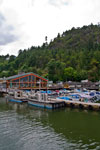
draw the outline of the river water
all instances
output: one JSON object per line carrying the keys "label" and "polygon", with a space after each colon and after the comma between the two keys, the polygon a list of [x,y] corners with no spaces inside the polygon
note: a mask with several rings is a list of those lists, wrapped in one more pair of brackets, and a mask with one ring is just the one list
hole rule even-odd
{"label": "river water", "polygon": [[5,99],[0,99],[0,150],[88,150],[92,149],[96,150],[100,150],[100,113],[91,111],[65,108],[65,109],[51,111],[49,110],[38,109],[33,107],[28,107],[27,104],[20,104],[8,103],[7,105]]}

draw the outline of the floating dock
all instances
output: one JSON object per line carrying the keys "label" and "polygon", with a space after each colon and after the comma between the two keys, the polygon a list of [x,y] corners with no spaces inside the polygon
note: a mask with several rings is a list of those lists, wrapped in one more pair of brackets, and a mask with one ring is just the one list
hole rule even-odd
{"label": "floating dock", "polygon": [[9,101],[10,99],[10,102],[22,103],[25,102],[29,104],[27,105],[32,105],[32,106],[44,108],[49,109],[59,109],[63,107],[68,107],[75,108],[84,109],[95,110],[100,111],[100,103],[84,102],[73,100],[65,100],[53,98],[49,98],[47,93],[35,93],[28,95],[24,95],[26,94],[21,92],[21,91],[19,92],[20,91],[16,92],[15,91],[14,96],[12,96],[8,95],[7,98]]}
{"label": "floating dock", "polygon": [[27,95],[29,96],[25,98],[22,92],[15,92],[13,96],[9,95],[6,96],[6,98],[7,102],[22,103],[27,103],[29,105],[42,108],[51,109],[56,109],[64,107],[66,107],[66,105],[64,101],[61,101],[57,100],[56,101],[52,100],[54,101],[50,100],[49,102],[47,94],[45,93],[40,94],[42,93],[36,93],[33,95]]}
{"label": "floating dock", "polygon": [[64,101],[41,101],[33,100],[29,100],[28,103],[30,105],[37,107],[49,109],[56,109],[61,108],[66,106]]}
{"label": "floating dock", "polygon": [[[63,100],[65,103],[66,107],[76,108],[83,109],[95,110],[100,111],[100,103],[95,103],[85,102],[75,101],[67,100]],[[53,99],[51,100],[55,101],[58,99]],[[62,101],[60,98],[59,101]]]}

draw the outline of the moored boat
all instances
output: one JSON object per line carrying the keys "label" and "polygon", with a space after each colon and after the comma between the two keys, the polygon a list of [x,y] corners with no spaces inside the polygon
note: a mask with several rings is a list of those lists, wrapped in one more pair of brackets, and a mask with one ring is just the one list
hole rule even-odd
{"label": "moored boat", "polygon": [[50,109],[54,109],[58,108],[65,107],[65,103],[63,100],[62,102],[58,100],[59,101],[54,100],[56,101],[48,100],[48,97],[47,93],[41,93],[43,94],[39,93],[36,93],[34,97],[35,98],[29,98],[28,100],[28,104],[33,106],[43,108]]}
{"label": "moored boat", "polygon": [[29,101],[28,100],[28,96],[26,95],[21,91],[16,91],[12,94],[9,93],[6,97],[6,100],[10,102],[21,103]]}

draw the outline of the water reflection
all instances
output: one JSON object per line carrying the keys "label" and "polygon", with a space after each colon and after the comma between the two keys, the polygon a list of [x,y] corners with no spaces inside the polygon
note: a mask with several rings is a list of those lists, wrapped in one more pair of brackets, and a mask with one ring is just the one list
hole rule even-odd
{"label": "water reflection", "polygon": [[26,149],[30,150],[55,149],[59,150],[64,149],[72,150],[77,149],[100,149],[99,144],[100,146],[100,135],[99,131],[100,121],[100,113],[98,112],[89,111],[85,110],[84,111],[76,109],[71,109],[69,108],[60,110],[50,111],[35,108],[31,107],[28,107],[27,104],[16,104],[8,103],[7,105],[4,99],[0,100],[0,149],[6,150],[10,149],[11,150],[15,149],[16,150],[26,150]]}

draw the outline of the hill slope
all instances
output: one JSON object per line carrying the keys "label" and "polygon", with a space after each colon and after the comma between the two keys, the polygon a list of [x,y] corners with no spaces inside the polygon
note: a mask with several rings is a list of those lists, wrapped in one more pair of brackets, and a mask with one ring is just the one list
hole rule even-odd
{"label": "hill slope", "polygon": [[20,71],[26,72],[31,71],[39,74],[49,78],[51,80],[55,81],[60,80],[64,81],[68,80],[72,80],[79,81],[83,79],[87,79],[94,81],[100,80],[100,26],[91,24],[92,25],[86,26],[81,27],[83,28],[76,28],[78,29],[73,28],[69,31],[65,31],[62,35],[58,34],[58,36],[52,41],[49,44],[45,43],[40,47],[35,47],[33,46],[27,50],[19,50],[19,53],[17,57],[13,56],[5,55],[7,56],[0,56],[0,76],[7,76],[15,74],[19,72]]}

